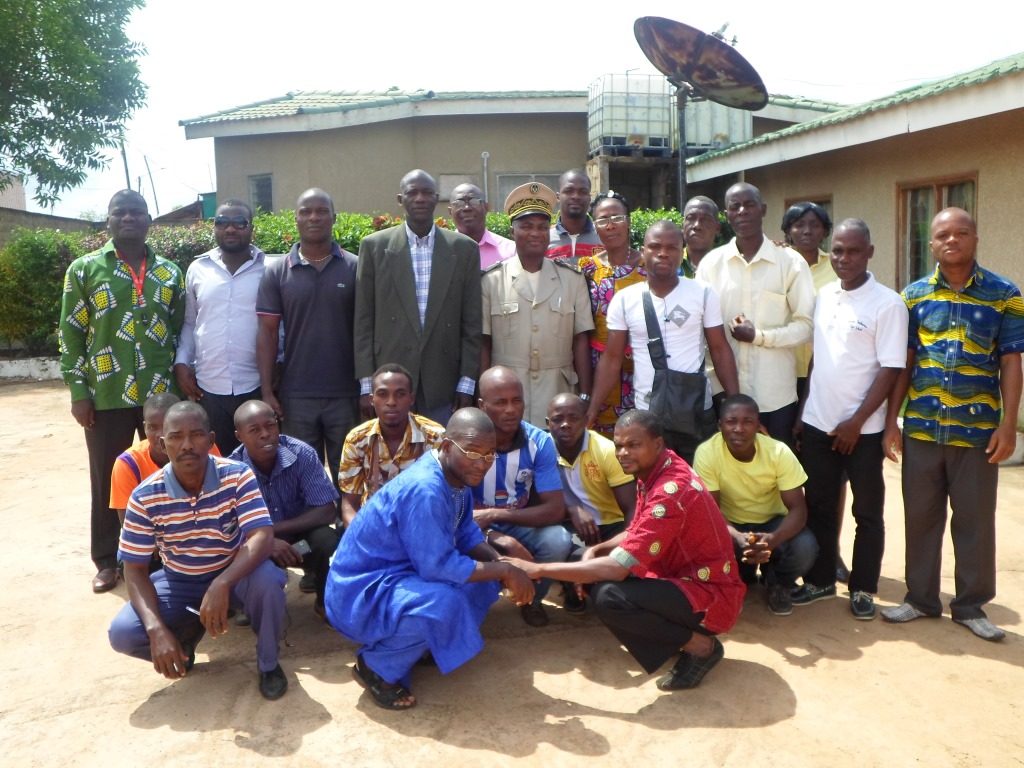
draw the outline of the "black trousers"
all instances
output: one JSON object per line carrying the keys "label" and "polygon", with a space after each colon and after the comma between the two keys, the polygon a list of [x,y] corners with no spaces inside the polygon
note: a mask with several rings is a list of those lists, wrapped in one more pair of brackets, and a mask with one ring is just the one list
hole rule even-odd
{"label": "black trousers", "polygon": [[705,411],[698,425],[699,434],[691,435],[668,430],[664,430],[664,438],[666,446],[672,450],[692,466],[696,448],[703,442],[714,434],[717,429],[715,411],[714,406]]}
{"label": "black trousers", "polygon": [[358,397],[318,398],[286,397],[281,399],[284,415],[283,433],[310,444],[325,461],[329,474],[336,487],[341,455],[345,439],[350,429],[357,423]]}
{"label": "black trousers", "polygon": [[88,454],[91,491],[91,557],[97,570],[116,567],[120,527],[120,522],[116,512],[110,506],[111,473],[118,455],[131,446],[137,435],[140,439],[144,433],[142,407],[102,410],[96,410],[94,425],[84,431]]}
{"label": "black trousers", "polygon": [[819,543],[818,557],[803,578],[816,586],[828,586],[836,583],[838,524],[836,511],[844,483],[844,472],[849,481],[853,496],[853,514],[856,524],[852,565],[849,586],[850,591],[877,592],[885,539],[883,514],[885,493],[883,462],[882,433],[862,434],[852,454],[844,455],[832,450],[833,437],[805,423],[803,429],[800,458],[808,479],[805,488],[808,511],[807,525]]}
{"label": "black trousers", "polygon": [[219,395],[203,390],[203,397],[198,401],[209,417],[212,430],[215,434],[216,444],[222,455],[226,457],[238,447],[239,442],[235,435],[234,414],[238,407],[249,400],[260,399],[261,391],[257,388],[251,392],[234,395]]}
{"label": "black trousers", "polygon": [[671,657],[680,653],[680,648],[690,640],[694,632],[709,634],[700,624],[704,616],[703,612],[694,612],[684,593],[674,583],[665,580],[629,577],[621,582],[598,582],[591,593],[597,615],[647,673],[653,673]]}
{"label": "black trousers", "polygon": [[310,530],[281,537],[292,544],[300,540],[305,540],[309,545],[311,550],[303,559],[302,565],[304,569],[309,569],[314,575],[316,583],[316,602],[317,606],[323,606],[326,582],[330,566],[330,560],[337,548],[342,533],[333,526],[319,526]]}
{"label": "black trousers", "polygon": [[774,411],[760,413],[760,422],[768,432],[769,436],[784,443],[792,449],[794,444],[793,428],[795,424],[799,406],[797,401]]}

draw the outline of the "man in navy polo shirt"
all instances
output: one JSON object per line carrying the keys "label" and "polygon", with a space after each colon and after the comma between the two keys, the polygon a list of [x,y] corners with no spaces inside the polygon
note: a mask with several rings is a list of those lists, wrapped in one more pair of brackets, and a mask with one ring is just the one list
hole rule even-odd
{"label": "man in navy polo shirt", "polygon": [[[475,520],[485,533],[492,530],[513,537],[539,562],[564,562],[572,546],[570,534],[562,524],[567,519],[554,442],[548,433],[523,420],[525,405],[522,384],[513,369],[497,366],[486,370],[480,377],[480,406],[494,424],[496,436],[496,459],[479,485],[473,487]],[[525,622],[532,626],[543,626],[549,621],[541,602],[550,583],[542,582],[537,589],[533,602],[520,608]]]}
{"label": "man in navy polo shirt", "polygon": [[[205,410],[190,400],[173,405],[166,414],[162,441],[170,461],[136,488],[129,500],[117,555],[123,562],[129,600],[110,625],[109,638],[113,650],[153,662],[155,670],[169,679],[183,678],[193,665],[196,644],[207,630],[214,638],[228,631],[228,608],[240,604],[250,618],[256,636],[260,694],[269,700],[280,698],[287,689],[287,680],[278,662],[278,649],[285,618],[284,573],[269,561],[273,543],[272,523],[252,471],[240,463],[208,455],[214,439]],[[158,551],[165,567],[150,576],[147,567],[154,552]]]}
{"label": "man in navy polo shirt", "polygon": [[234,414],[237,439],[241,442],[229,458],[246,464],[253,470],[273,521],[274,535],[271,559],[282,568],[306,566],[310,568],[315,578],[316,589],[315,612],[324,617],[324,589],[331,559],[340,538],[336,527],[338,493],[312,446],[280,432],[278,417],[269,405],[259,400],[251,400],[241,405]]}

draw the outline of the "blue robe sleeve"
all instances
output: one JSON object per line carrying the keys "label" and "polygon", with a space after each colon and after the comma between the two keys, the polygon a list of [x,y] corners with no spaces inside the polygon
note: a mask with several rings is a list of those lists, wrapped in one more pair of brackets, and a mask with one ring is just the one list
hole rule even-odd
{"label": "blue robe sleeve", "polygon": [[467,553],[477,546],[485,541],[485,537],[473,517],[472,513],[475,505],[473,495],[467,487],[465,495],[465,501],[467,509],[456,531],[456,548],[463,553]]}
{"label": "blue robe sleeve", "polygon": [[475,568],[475,561],[460,552],[457,548],[458,536],[455,525],[457,512],[448,486],[439,472],[425,482],[407,486],[404,498],[397,501],[406,512],[400,518],[399,535],[413,568],[420,577],[426,580],[455,584],[465,584]]}

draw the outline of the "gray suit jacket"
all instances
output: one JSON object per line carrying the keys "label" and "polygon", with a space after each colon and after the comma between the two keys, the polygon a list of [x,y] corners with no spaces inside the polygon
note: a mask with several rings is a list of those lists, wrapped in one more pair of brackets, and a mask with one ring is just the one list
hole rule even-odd
{"label": "gray suit jacket", "polygon": [[457,383],[462,376],[478,378],[482,328],[479,247],[467,236],[440,228],[436,228],[425,321],[421,328],[416,298],[414,276],[405,226],[400,225],[365,237],[360,245],[356,281],[355,322],[355,368],[357,378],[369,377],[381,364],[398,362],[412,373],[414,388],[423,395],[417,398],[416,410],[425,411],[453,402]]}

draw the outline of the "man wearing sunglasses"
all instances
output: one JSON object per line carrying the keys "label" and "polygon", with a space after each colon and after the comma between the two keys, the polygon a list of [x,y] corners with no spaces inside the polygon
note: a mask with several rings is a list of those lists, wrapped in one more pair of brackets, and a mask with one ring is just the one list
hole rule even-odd
{"label": "man wearing sunglasses", "polygon": [[184,395],[202,406],[208,415],[220,449],[224,455],[229,455],[239,444],[234,427],[234,413],[242,404],[260,397],[260,381],[256,355],[258,323],[255,308],[259,284],[265,270],[265,254],[251,242],[253,234],[253,212],[247,204],[239,200],[228,200],[217,209],[214,221],[214,235],[217,246],[193,260],[186,273],[186,304],[185,319],[175,360],[174,371],[178,385]]}

